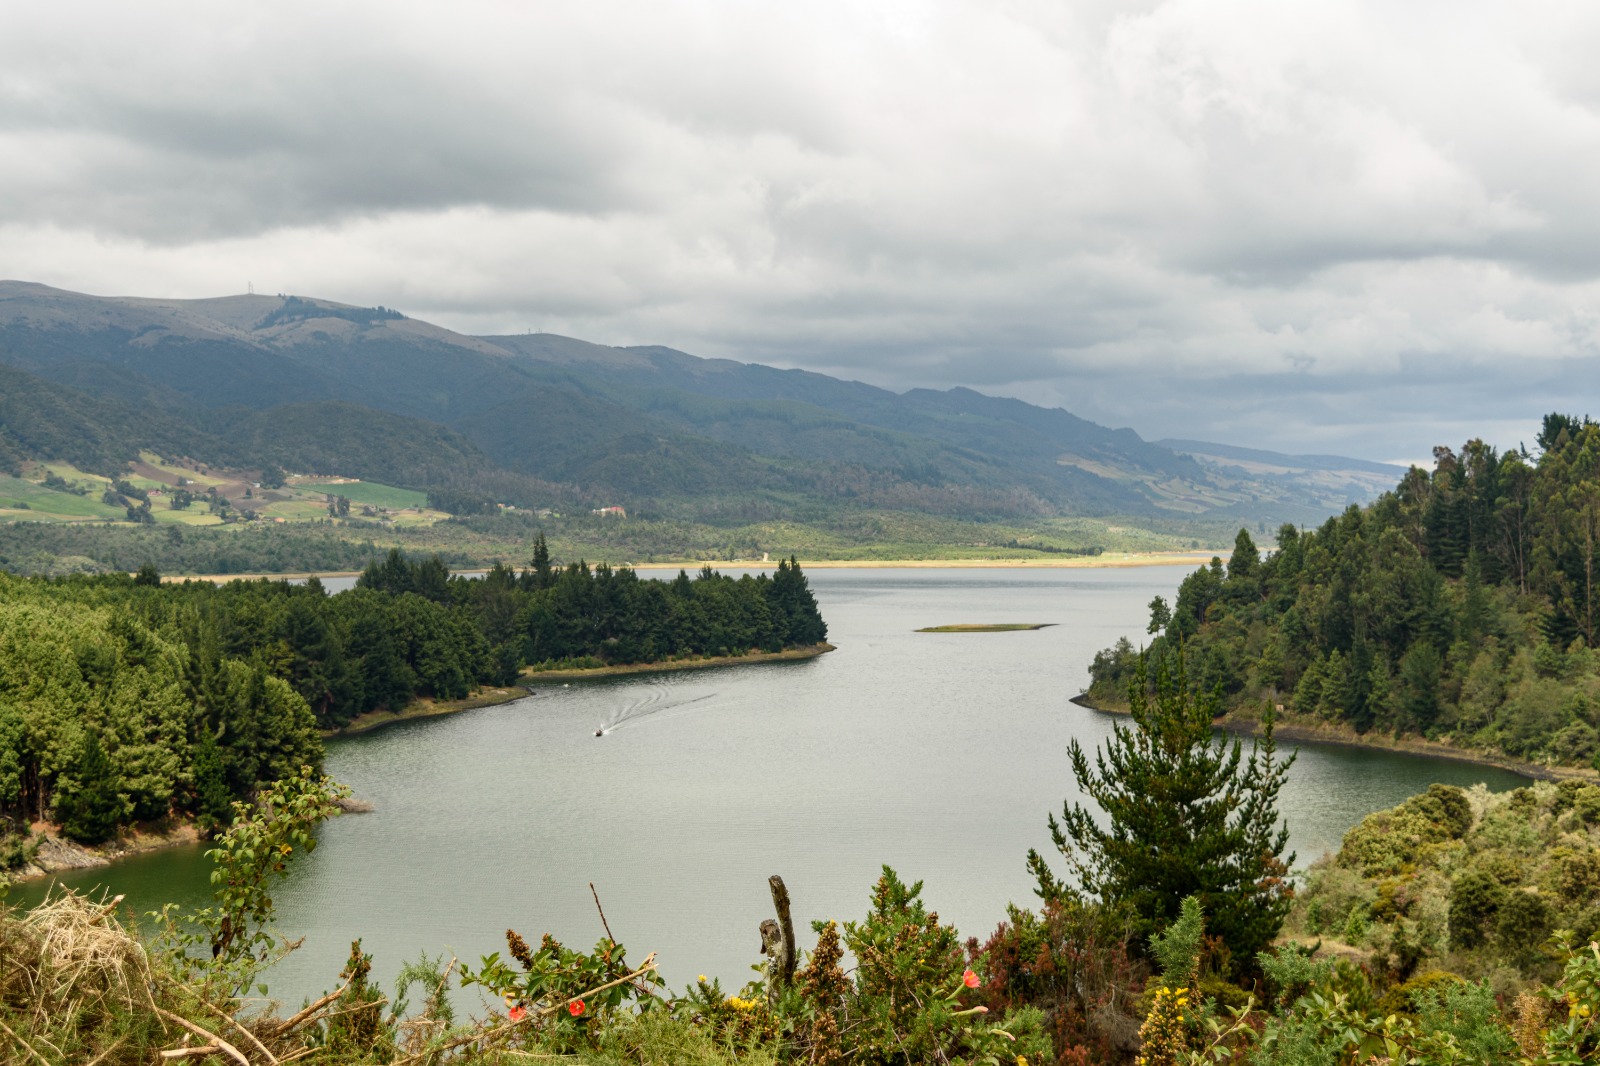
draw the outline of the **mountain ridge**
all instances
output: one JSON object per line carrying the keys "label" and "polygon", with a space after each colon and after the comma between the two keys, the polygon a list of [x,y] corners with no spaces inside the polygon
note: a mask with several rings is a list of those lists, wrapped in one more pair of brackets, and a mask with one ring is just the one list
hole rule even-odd
{"label": "mountain ridge", "polygon": [[[628,496],[640,507],[685,515],[725,511],[732,499],[764,500],[760,508],[778,513],[807,499],[834,508],[906,507],[967,516],[1060,514],[1245,515],[1259,522],[1314,520],[1344,504],[1350,485],[1318,477],[1257,476],[1144,440],[1131,429],[1110,429],[1061,408],[1045,408],[964,388],[893,391],[810,371],[696,356],[661,345],[614,347],[548,333],[471,337],[393,311],[301,296],[234,295],[198,300],[90,296],[29,282],[0,281],[0,363],[88,395],[130,398],[163,416],[213,434],[216,410],[234,408],[268,415],[284,405],[341,404],[346,419],[362,408],[439,427],[471,445],[494,467],[570,488],[575,497]],[[423,426],[387,422],[382,430],[396,440],[430,438]]]}

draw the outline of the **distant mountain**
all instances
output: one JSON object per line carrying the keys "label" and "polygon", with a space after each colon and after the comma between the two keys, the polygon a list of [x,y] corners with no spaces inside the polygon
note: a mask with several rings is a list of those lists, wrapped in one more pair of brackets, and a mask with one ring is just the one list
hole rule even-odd
{"label": "distant mountain", "polygon": [[1244,483],[1272,482],[1283,486],[1286,491],[1300,491],[1318,499],[1330,499],[1342,494],[1348,503],[1362,504],[1391,489],[1406,474],[1407,467],[1340,456],[1316,454],[1294,455],[1193,440],[1165,439],[1156,444],[1193,458],[1219,479],[1229,479]]}
{"label": "distant mountain", "polygon": [[[1207,446],[1192,451],[1144,441],[1129,429],[1109,429],[1069,413],[963,389],[893,392],[816,373],[698,357],[659,346],[615,348],[547,334],[467,337],[381,307],[363,308],[305,297],[252,295],[187,301],[85,296],[26,282],[0,282],[0,358],[61,426],[79,425],[95,461],[105,464],[132,446],[227,456],[238,465],[337,466],[335,471],[409,487],[476,485],[485,493],[628,503],[630,510],[699,517],[777,518],[847,509],[899,509],[978,518],[1090,514],[1213,516],[1247,522],[1314,521],[1344,505],[1359,465],[1290,466]],[[0,412],[0,457],[26,454],[50,433],[14,403]]]}

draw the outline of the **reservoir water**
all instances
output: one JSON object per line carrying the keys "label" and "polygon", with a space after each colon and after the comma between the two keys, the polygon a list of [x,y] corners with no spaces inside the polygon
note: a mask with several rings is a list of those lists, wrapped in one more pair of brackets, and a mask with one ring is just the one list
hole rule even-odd
{"label": "reservoir water", "polygon": [[[803,946],[812,945],[811,919],[861,919],[881,863],[925,884],[924,899],[965,935],[987,936],[1012,903],[1034,903],[1023,859],[1031,846],[1052,855],[1045,817],[1076,796],[1066,753],[1071,738],[1092,752],[1118,720],[1067,702],[1085,687],[1092,655],[1121,637],[1142,638],[1151,597],[1171,596],[1184,570],[1151,566],[1137,569],[815,569],[807,572],[838,650],[813,660],[575,683],[505,705],[395,726],[328,745],[327,769],[376,810],[330,821],[315,852],[297,859],[277,893],[279,930],[305,943],[268,977],[274,996],[293,1002],[333,986],[352,939],[361,937],[386,985],[403,962],[422,953],[454,952],[469,963],[503,946],[507,926],[532,939],[546,932],[585,950],[603,933],[588,883],[594,882],[612,930],[636,960],[655,950],[674,989],[705,973],[737,988],[758,958],[758,924],[771,912],[766,877],[777,872],[788,882]],[[1305,746],[1280,802],[1301,867],[1333,847],[1354,822],[1438,781],[1505,789],[1525,782],[1515,774],[1461,763],[1335,747]],[[181,847],[59,879],[78,888],[106,883],[139,911],[207,899],[209,866],[198,849]],[[972,622],[1053,623],[1042,630],[988,634],[919,634],[920,626]],[[36,900],[47,886],[37,881],[13,891],[13,899]]]}

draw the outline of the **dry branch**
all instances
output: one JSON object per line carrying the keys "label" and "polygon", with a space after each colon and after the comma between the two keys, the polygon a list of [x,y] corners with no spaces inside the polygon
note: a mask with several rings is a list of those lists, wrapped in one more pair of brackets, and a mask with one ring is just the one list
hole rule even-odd
{"label": "dry branch", "polygon": [[273,1032],[275,1036],[282,1036],[292,1031],[310,1019],[318,1012],[341,997],[349,986],[349,980],[343,986],[304,1008],[283,1022],[277,1025]]}
{"label": "dry branch", "polygon": [[252,1031],[232,1016],[229,1012],[204,999],[199,1000],[216,1015],[243,1034],[265,1057],[269,1066],[278,1066],[278,1060],[272,1053],[256,1036]]}
{"label": "dry branch", "polygon": [[43,1056],[18,1034],[2,1021],[0,1021],[0,1028],[3,1028],[19,1045],[30,1053],[42,1063],[46,1066],[52,1066]]}
{"label": "dry branch", "polygon": [[220,1050],[243,1066],[252,1066],[247,1057],[234,1046],[219,1036],[173,1013],[158,1007],[157,1014],[163,1018],[174,1023],[216,1046],[215,1050]]}

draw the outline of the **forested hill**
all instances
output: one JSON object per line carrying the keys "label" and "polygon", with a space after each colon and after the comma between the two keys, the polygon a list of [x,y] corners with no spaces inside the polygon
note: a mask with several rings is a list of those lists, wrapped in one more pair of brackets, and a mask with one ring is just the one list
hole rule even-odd
{"label": "forested hill", "polygon": [[616,348],[543,334],[467,337],[382,307],[361,308],[308,297],[252,295],[190,301],[95,297],[22,282],[0,282],[0,355],[8,391],[37,398],[60,418],[35,418],[21,401],[0,412],[0,467],[16,471],[24,458],[72,457],[108,475],[143,449],[241,469],[281,468],[367,478],[419,490],[449,489],[462,499],[558,509],[624,504],[630,513],[707,522],[743,522],[884,510],[982,520],[1121,514],[1180,520],[1216,514],[1251,524],[1318,520],[1351,501],[1350,487],[1319,478],[1221,469],[1067,412],[960,389],[895,392],[818,374],[694,356],[662,347]]}
{"label": "forested hill", "polygon": [[74,838],[96,843],[122,824],[180,814],[214,825],[228,820],[229,803],[322,758],[318,731],[340,727],[366,711],[401,708],[415,698],[459,699],[483,685],[511,685],[526,666],[594,666],[733,655],[818,645],[828,631],[798,564],[786,560],[773,575],[726,577],[708,569],[670,581],[642,579],[629,569],[551,566],[541,538],[526,572],[497,567],[478,579],[452,576],[437,556],[415,562],[396,552],[369,567],[353,590],[328,596],[316,580],[298,586],[282,581],[161,583],[154,573],[46,580],[0,575],[0,869],[18,856],[11,824],[53,818]]}
{"label": "forested hill", "polygon": [[[1171,606],[1161,597],[1152,603],[1151,676],[1182,650],[1188,678],[1198,687],[1219,687],[1232,707],[1249,710],[1271,702],[1294,714],[1370,731],[1424,736],[1543,763],[1600,764],[1600,443],[1600,424],[1553,414],[1544,420],[1536,457],[1516,450],[1503,454],[1475,439],[1456,452],[1439,447],[1432,474],[1413,467],[1396,488],[1365,508],[1353,507],[1311,532],[1282,527],[1276,552],[1264,559],[1243,530],[1226,566],[1218,559],[1184,579]],[[1095,656],[1089,697],[1102,705],[1119,704],[1137,667],[1138,652],[1126,641]]]}

